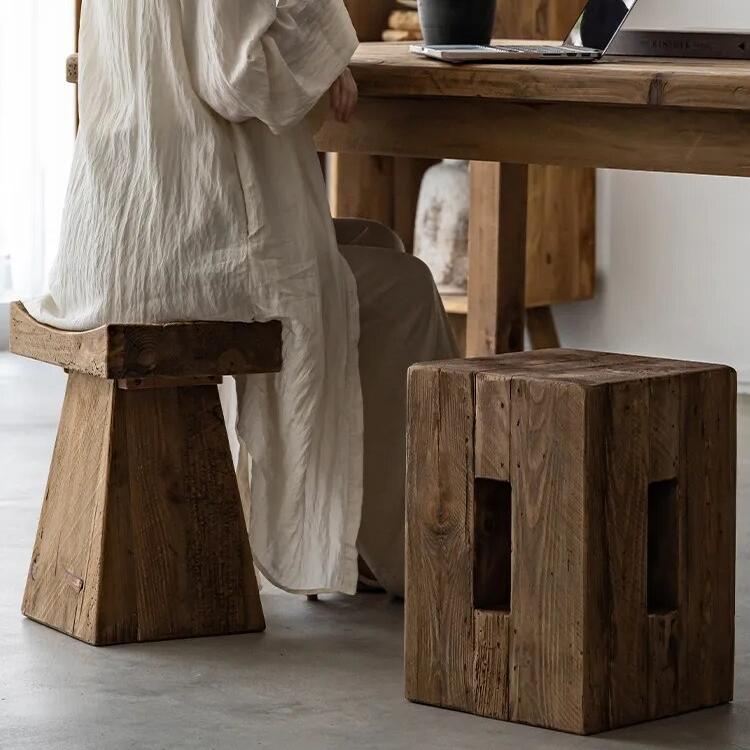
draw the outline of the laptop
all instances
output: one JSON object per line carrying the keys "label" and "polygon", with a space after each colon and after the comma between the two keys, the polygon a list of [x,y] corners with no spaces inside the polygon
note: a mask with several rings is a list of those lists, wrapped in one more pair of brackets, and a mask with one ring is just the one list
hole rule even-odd
{"label": "laptop", "polygon": [[638,0],[589,0],[566,40],[561,45],[553,44],[486,45],[434,45],[416,44],[409,47],[412,53],[452,63],[483,62],[509,63],[528,62],[532,63],[589,62],[599,60],[605,53]]}

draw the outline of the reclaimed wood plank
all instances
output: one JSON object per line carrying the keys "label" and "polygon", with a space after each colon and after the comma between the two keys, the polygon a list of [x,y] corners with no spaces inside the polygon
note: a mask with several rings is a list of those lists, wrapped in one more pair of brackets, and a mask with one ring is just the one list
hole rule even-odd
{"label": "reclaimed wood plank", "polygon": [[439,369],[432,367],[413,366],[408,372],[406,513],[406,565],[405,600],[410,603],[405,610],[405,691],[407,699],[434,705],[441,705],[443,689],[442,685],[439,623],[434,623],[435,609],[440,599],[440,573],[433,559],[433,550],[427,545],[432,537],[430,515],[437,516],[440,500],[437,466],[439,458],[440,389]]}
{"label": "reclaimed wood plank", "polygon": [[681,383],[680,376],[667,377],[651,379],[648,384],[649,392],[649,424],[650,428],[649,445],[649,481],[653,482],[677,478],[680,449],[680,423]]}
{"label": "reclaimed wood plank", "polygon": [[[437,703],[447,707],[468,711],[473,708],[474,622],[467,614],[472,608],[473,421],[474,409],[472,376],[468,374],[412,368],[409,374],[409,399],[413,407],[408,430],[409,454],[412,458],[407,487],[409,553],[406,597],[412,602],[407,620],[407,698],[418,702]],[[414,465],[415,451],[423,459],[418,466]]]}
{"label": "reclaimed wood plank", "polygon": [[[687,606],[687,554],[685,534],[685,515],[684,494],[678,478],[680,461],[682,409],[681,375],[657,378],[649,380],[649,482],[664,484],[669,491],[665,497],[652,496],[649,492],[649,503],[665,504],[662,508],[649,508],[649,521],[647,562],[649,574],[648,619],[649,638],[648,683],[649,717],[654,719],[675,714],[680,710],[680,685],[686,674],[687,644],[684,625]],[[654,595],[661,595],[661,604],[668,600],[674,611],[652,612]],[[651,593],[652,588],[662,590]]]}
{"label": "reclaimed wood plank", "polygon": [[[408,44],[361,44],[354,56],[351,67],[363,97],[473,97],[531,102],[563,102],[655,108],[676,108],[750,111],[750,62],[742,60],[699,60],[608,58],[595,65],[562,66],[519,64],[470,64],[454,66],[410,54]],[[530,43],[526,40],[497,40],[516,44]]]}
{"label": "reclaimed wood plank", "polygon": [[467,353],[471,356],[524,350],[525,323],[526,233],[526,216],[528,168],[524,165],[473,162],[470,171],[471,199],[469,231],[469,305],[467,325]]}
{"label": "reclaimed wood plank", "polygon": [[202,377],[279,371],[282,364],[281,323],[197,322],[154,324],[112,324],[86,331],[66,331],[42,324],[32,318],[20,302],[11,304],[10,349],[13,353],[57,365],[66,369],[108,379],[135,379],[149,377]]}
{"label": "reclaimed wood plank", "polygon": [[474,469],[476,477],[506,481],[510,480],[510,420],[511,378],[491,372],[477,372],[476,379],[475,464]]}
{"label": "reclaimed wood plank", "polygon": [[101,542],[107,484],[107,458],[111,443],[114,388],[112,383],[85,375],[74,374],[69,379],[25,591],[22,608],[25,616],[85,641],[95,643],[99,641],[97,604],[102,560]]}
{"label": "reclaimed wood plank", "polygon": [[262,630],[265,626],[221,407],[216,386],[118,392],[118,408],[126,423],[134,565],[137,588],[139,640],[215,635]]}
{"label": "reclaimed wood plank", "polygon": [[510,717],[513,721],[575,732],[583,732],[583,632],[585,601],[583,586],[586,562],[582,537],[585,515],[583,462],[585,445],[583,427],[585,401],[583,388],[555,382],[540,383],[530,379],[514,380],[511,401],[511,478],[514,494],[512,604],[510,626]]}
{"label": "reclaimed wood plank", "polygon": [[475,633],[474,637],[475,645],[473,672],[474,683],[473,688],[474,697],[473,710],[478,715],[504,720],[508,720],[509,702],[509,673],[508,669],[509,615],[505,613],[475,610],[473,614]]}
{"label": "reclaimed wood plank", "polygon": [[648,702],[649,718],[657,719],[679,713],[680,685],[684,675],[685,638],[681,615],[676,611],[668,613],[648,615],[649,648],[648,671]]}
{"label": "reclaimed wood plank", "polygon": [[137,642],[139,638],[138,625],[139,616],[137,597],[137,584],[134,567],[134,542],[131,512],[130,477],[129,455],[127,441],[127,424],[118,401],[118,394],[115,390],[113,406],[111,439],[101,544],[103,550],[100,580],[97,593],[97,640],[102,645]]}
{"label": "reclaimed wood plank", "polygon": [[609,720],[612,726],[623,726],[642,720],[647,714],[648,624],[646,612],[646,550],[649,453],[648,392],[640,380],[608,385],[608,407],[601,426],[606,446],[606,463],[604,531],[606,538],[606,558],[592,562],[608,571],[609,607],[607,630],[609,644]]}
{"label": "reclaimed wood plank", "polygon": [[604,439],[603,422],[609,408],[609,396],[607,387],[595,387],[587,390],[584,414],[584,430],[590,438],[586,440],[583,471],[586,502],[585,523],[583,533],[583,543],[585,547],[586,565],[583,582],[588,604],[584,617],[583,689],[582,702],[584,708],[583,733],[590,734],[604,731],[612,726],[610,719],[611,644],[609,636],[612,588],[607,564],[608,556],[607,515],[607,472],[601,469],[607,466],[608,447]]}
{"label": "reclaimed wood plank", "polygon": [[529,103],[473,97],[457,98],[408,98],[393,95],[389,97],[364,97],[353,120],[345,125],[328,120],[317,135],[317,145],[322,150],[431,158],[451,158],[527,164],[541,163],[551,165],[722,175],[750,176],[750,143],[746,137],[750,124],[750,111],[647,107],[627,107],[571,102]]}
{"label": "reclaimed wood plank", "polygon": [[683,405],[681,432],[682,469],[680,479],[685,495],[688,595],[685,627],[687,640],[687,673],[682,685],[682,711],[729,701],[733,698],[736,528],[736,374],[728,368],[683,377],[682,383]]}

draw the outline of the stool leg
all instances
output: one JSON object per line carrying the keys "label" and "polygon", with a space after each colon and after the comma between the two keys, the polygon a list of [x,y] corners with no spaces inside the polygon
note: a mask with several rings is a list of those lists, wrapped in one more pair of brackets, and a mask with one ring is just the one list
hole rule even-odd
{"label": "stool leg", "polygon": [[[72,374],[69,378],[26,587],[22,610],[26,616],[77,638],[93,643],[97,641],[98,594],[101,578],[103,525],[108,481],[108,459],[112,438],[112,424],[115,390],[112,381]],[[135,634],[135,622],[122,621],[121,626],[125,634]],[[121,583],[129,587],[128,580]]]}
{"label": "stool leg", "polygon": [[124,391],[113,383],[74,373],[70,379],[24,602],[24,615],[95,645],[257,631],[265,626],[226,433],[216,385]]}

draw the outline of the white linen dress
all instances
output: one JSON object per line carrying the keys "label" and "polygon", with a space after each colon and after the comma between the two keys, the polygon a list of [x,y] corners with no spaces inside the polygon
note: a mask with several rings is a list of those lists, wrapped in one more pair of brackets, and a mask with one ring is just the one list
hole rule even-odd
{"label": "white linen dress", "polygon": [[[341,0],[239,0],[119,0],[83,3],[79,76],[81,122],[69,186],[60,247],[47,296],[26,303],[38,320],[63,329],[84,330],[110,322],[133,323],[184,320],[283,321],[283,372],[238,379],[237,435],[252,459],[250,538],[256,562],[268,579],[291,592],[356,591],[357,545],[363,494],[363,406],[358,364],[359,314],[357,282],[338,246],[311,132],[304,118],[347,65],[358,42]],[[440,345],[417,346],[413,360],[451,353],[439,310],[435,317]],[[403,489],[396,488],[395,511],[403,524]],[[404,362],[396,377],[405,378]]]}

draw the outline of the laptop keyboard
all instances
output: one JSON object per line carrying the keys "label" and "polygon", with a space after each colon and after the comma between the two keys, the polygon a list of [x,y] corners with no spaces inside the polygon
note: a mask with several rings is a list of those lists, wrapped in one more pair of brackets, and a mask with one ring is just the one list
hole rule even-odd
{"label": "laptop keyboard", "polygon": [[522,54],[524,53],[544,55],[566,56],[580,53],[597,54],[598,50],[588,48],[565,46],[558,46],[542,45],[538,46],[528,45],[519,46],[507,45],[493,46],[493,49],[502,53]]}

